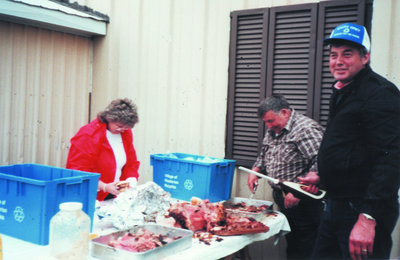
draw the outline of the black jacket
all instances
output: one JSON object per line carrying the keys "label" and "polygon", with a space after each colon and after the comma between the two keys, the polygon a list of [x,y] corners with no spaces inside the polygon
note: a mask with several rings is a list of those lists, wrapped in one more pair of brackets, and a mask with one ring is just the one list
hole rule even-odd
{"label": "black jacket", "polygon": [[329,119],[320,148],[318,156],[319,173],[322,185],[327,191],[329,197],[336,199],[346,199],[356,202],[359,211],[374,216],[381,215],[387,202],[396,203],[400,180],[400,91],[396,86],[367,67],[360,72],[351,83],[340,90],[335,89],[331,97]]}

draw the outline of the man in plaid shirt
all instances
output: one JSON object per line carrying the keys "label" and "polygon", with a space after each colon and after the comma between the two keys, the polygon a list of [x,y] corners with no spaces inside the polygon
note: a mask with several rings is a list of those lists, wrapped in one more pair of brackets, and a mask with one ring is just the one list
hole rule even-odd
{"label": "man in plaid shirt", "polygon": [[[277,179],[295,182],[299,182],[298,177],[305,176],[308,172],[317,172],[317,156],[320,143],[322,139],[324,128],[315,121],[291,109],[289,104],[283,96],[277,95],[268,98],[261,103],[258,110],[258,116],[265,122],[267,129],[263,142],[261,151],[252,169],[253,170]],[[286,235],[287,245],[287,259],[308,259],[311,255],[312,249],[315,241],[320,220],[320,215],[322,211],[322,205],[320,201],[311,199],[300,200],[291,193],[286,193],[277,186],[271,183],[273,190],[273,197],[281,212],[285,214],[291,227],[291,232]],[[254,193],[258,183],[258,177],[251,173],[248,177],[248,184],[250,191]]]}

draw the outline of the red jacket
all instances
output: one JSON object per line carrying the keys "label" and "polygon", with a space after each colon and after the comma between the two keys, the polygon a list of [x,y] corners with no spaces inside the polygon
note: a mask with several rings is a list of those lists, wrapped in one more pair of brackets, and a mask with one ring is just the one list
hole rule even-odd
{"label": "red jacket", "polygon": [[[101,174],[100,180],[106,183],[110,183],[114,181],[116,168],[116,164],[114,154],[106,136],[106,124],[95,119],[87,125],[83,126],[71,140],[71,148],[70,146],[66,168],[90,172],[99,173]],[[133,145],[133,136],[131,130],[126,130],[121,134],[126,154],[127,161],[122,170],[120,180],[125,180],[130,177],[134,177],[138,180],[138,170],[140,163],[137,159],[136,152]],[[97,195],[97,200],[104,200],[108,193],[101,191],[99,191]]]}

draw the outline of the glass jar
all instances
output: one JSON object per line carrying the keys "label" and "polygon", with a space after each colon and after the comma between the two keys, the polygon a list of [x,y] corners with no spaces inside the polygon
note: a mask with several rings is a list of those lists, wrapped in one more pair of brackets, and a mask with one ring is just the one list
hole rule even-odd
{"label": "glass jar", "polygon": [[62,260],[74,260],[87,259],[89,251],[90,223],[90,218],[82,210],[82,203],[76,202],[66,202],[59,205],[60,211],[55,215],[54,215],[50,221],[50,234],[49,238],[50,254],[57,259]]}

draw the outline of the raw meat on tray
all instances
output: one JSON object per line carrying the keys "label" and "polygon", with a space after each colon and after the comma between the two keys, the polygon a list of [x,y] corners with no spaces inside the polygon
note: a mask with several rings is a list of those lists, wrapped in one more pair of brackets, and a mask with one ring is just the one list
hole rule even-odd
{"label": "raw meat on tray", "polygon": [[251,217],[236,217],[227,215],[225,206],[220,202],[211,203],[207,200],[201,200],[196,198],[192,198],[191,202],[180,202],[171,206],[169,210],[169,216],[175,219],[177,226],[197,232],[198,231],[205,231],[219,235],[234,235],[254,233],[267,232],[269,231],[269,227]]}
{"label": "raw meat on tray", "polygon": [[227,236],[243,234],[256,233],[267,232],[269,231],[269,227],[258,221],[252,218],[242,217],[228,217],[227,222],[225,226],[216,226],[211,229],[210,232],[217,235],[223,236]]}
{"label": "raw meat on tray", "polygon": [[258,206],[252,205],[247,205],[246,202],[240,202],[242,203],[238,203],[226,205],[224,206],[228,209],[234,209],[242,211],[249,212],[257,213],[267,211],[269,207],[268,205],[262,205]]}
{"label": "raw meat on tray", "polygon": [[108,244],[113,247],[126,250],[132,252],[144,252],[157,247],[160,247],[177,239],[181,238],[180,236],[176,237],[169,237],[164,235],[152,233],[148,230],[144,228],[139,228],[136,233],[132,233],[128,232],[123,235],[117,239],[109,241]]}
{"label": "raw meat on tray", "polygon": [[224,206],[220,203],[211,203],[207,200],[202,201],[197,199],[192,199],[191,203],[187,202],[180,202],[175,204],[170,207],[169,212],[169,216],[174,218],[177,223],[180,227],[188,229],[194,231],[209,231],[212,227],[216,225],[220,225],[224,223],[226,216],[226,212]]}

